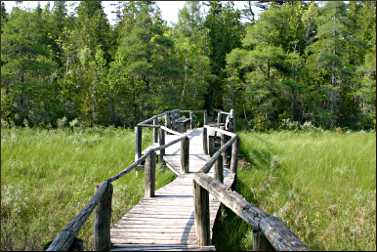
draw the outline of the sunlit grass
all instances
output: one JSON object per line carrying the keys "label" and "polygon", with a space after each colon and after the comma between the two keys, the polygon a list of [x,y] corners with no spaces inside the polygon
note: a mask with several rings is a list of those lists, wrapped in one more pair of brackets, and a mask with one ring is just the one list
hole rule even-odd
{"label": "sunlit grass", "polygon": [[[352,133],[318,132],[278,132],[270,133],[240,132],[242,153],[250,163],[243,166],[239,171],[237,189],[250,201],[256,204],[267,212],[280,217],[312,250],[376,250],[376,144],[375,133],[356,132]],[[226,232],[228,236],[217,235],[218,249],[229,250],[240,250],[251,249],[251,229],[228,211],[225,211],[219,227],[236,230]]]}
{"label": "sunlit grass", "polygon": [[[133,131],[113,128],[101,129],[75,129],[75,133],[68,130],[45,130],[25,128],[21,129],[2,129],[1,138],[1,250],[41,250],[45,244],[53,238],[79,211],[87,203],[94,193],[96,185],[119,172],[134,160],[134,149],[135,144]],[[113,221],[117,220],[131,207],[139,201],[143,195],[144,186],[142,169],[137,169],[114,182],[113,205]],[[84,240],[86,249],[93,248],[92,242],[93,218],[92,216],[80,233],[79,238]],[[157,176],[157,187],[170,182],[174,176],[168,169],[158,169]],[[151,141],[151,135],[149,131],[143,131],[143,146],[147,146]]]}

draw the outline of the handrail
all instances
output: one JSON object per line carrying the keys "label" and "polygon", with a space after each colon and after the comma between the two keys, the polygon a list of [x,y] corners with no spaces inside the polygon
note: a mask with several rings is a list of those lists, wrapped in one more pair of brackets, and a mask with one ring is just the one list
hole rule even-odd
{"label": "handrail", "polygon": [[142,126],[146,125],[144,126],[148,125],[149,122],[153,121],[153,119],[164,116],[165,114],[173,112],[180,111],[179,109],[175,109],[171,110],[165,111],[157,115],[155,115],[143,121],[138,123],[137,126]]}
{"label": "handrail", "polygon": [[184,138],[186,137],[186,135],[182,135],[182,136],[169,142],[164,145],[157,146],[149,149],[148,150],[146,153],[132,163],[126,168],[116,175],[115,175],[107,180],[110,182],[112,182],[120,178],[142,163],[148,156],[153,150],[153,152],[158,151],[162,149],[165,149],[170,146],[180,141]]}
{"label": "handrail", "polygon": [[237,135],[233,135],[219,150],[217,150],[212,156],[198,172],[207,173],[208,173],[213,165],[219,158],[222,152],[226,151],[237,139],[238,137]]}
{"label": "handrail", "polygon": [[[95,235],[94,233],[96,250],[107,250],[111,247],[110,236],[111,209],[112,183],[126,174],[145,161],[146,169],[149,171],[154,170],[153,166],[155,161],[151,161],[155,156],[155,152],[160,150],[160,152],[170,146],[180,141],[181,141],[181,148],[182,152],[181,157],[181,161],[183,172],[187,172],[188,170],[189,140],[187,135],[173,130],[161,125],[157,125],[155,121],[157,121],[159,117],[163,116],[170,112],[180,111],[176,109],[174,110],[166,111],[145,120],[137,124],[135,128],[136,132],[141,135],[141,127],[147,127],[160,128],[161,132],[165,131],[179,136],[179,137],[165,144],[164,140],[160,143],[161,145],[151,148],[138,158],[126,168],[119,173],[113,176],[101,183],[96,192],[89,202],[63,229],[53,240],[47,249],[47,251],[66,250],[70,249],[77,233],[93,211],[95,207],[97,207],[96,214]],[[154,182],[146,188],[146,195],[153,195],[154,187]],[[220,152],[228,147],[229,144],[234,142],[234,138],[231,138],[219,151]],[[204,113],[205,122],[206,124],[206,111],[200,111]],[[154,181],[153,175],[147,181]],[[217,152],[215,156],[217,157],[221,154]],[[147,124],[152,120],[154,124]],[[192,116],[190,113],[190,118],[192,121]],[[153,172],[148,174],[149,177]],[[141,141],[141,138],[136,140]],[[191,113],[193,111],[187,111]]]}
{"label": "handrail", "polygon": [[97,191],[86,206],[71,220],[55,238],[52,242],[47,249],[47,251],[65,251],[69,249],[71,245],[74,240],[76,235],[89,216],[97,205],[101,200],[105,193],[110,183],[109,181],[105,181],[98,187]]}
{"label": "handrail", "polygon": [[164,126],[160,126],[161,129],[174,135],[182,136],[186,134],[181,133],[171,129]]}
{"label": "handrail", "polygon": [[218,128],[213,127],[208,125],[204,125],[205,128],[213,130],[219,132],[219,133],[227,135],[231,137],[236,136],[236,134],[232,132],[228,131]]}
{"label": "handrail", "polygon": [[[203,173],[197,173],[194,177],[194,190],[198,185],[203,188],[238,216],[253,227],[253,232],[261,232],[275,250],[280,251],[307,251],[309,250],[304,243],[281,222],[281,220],[276,217],[269,215],[259,208],[245,200],[240,194],[234,191],[230,191],[226,186],[215,179]],[[203,234],[207,233],[202,229],[207,229],[210,227],[204,227],[201,225],[198,229],[199,233]],[[201,205],[199,199],[194,201],[199,203],[194,205],[197,208],[202,207],[207,208],[208,206]],[[197,197],[202,197],[203,192],[199,190],[199,193],[194,195]],[[205,216],[195,216],[196,218],[201,219],[200,217],[208,218]],[[195,212],[204,212],[197,209],[195,209]],[[208,242],[205,236],[204,238],[204,242]],[[204,203],[208,205],[208,201]]]}

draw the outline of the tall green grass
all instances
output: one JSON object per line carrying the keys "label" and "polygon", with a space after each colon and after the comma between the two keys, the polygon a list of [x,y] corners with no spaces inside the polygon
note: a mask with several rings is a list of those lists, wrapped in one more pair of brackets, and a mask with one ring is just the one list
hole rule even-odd
{"label": "tall green grass", "polygon": [[[295,233],[313,250],[376,250],[376,133],[357,132],[353,133],[311,132],[278,132],[268,133],[240,132],[241,151],[245,158],[249,162],[241,164],[239,171],[237,189],[246,199],[262,208],[267,212],[281,218],[291,230]],[[251,229],[228,210],[223,209],[222,217],[216,225],[215,242],[219,250],[246,250],[252,248],[252,236]]]}
{"label": "tall green grass", "polygon": [[[104,129],[75,129],[75,133],[68,130],[48,130],[23,128],[24,129],[2,129],[1,136],[1,250],[42,250],[44,244],[53,239],[56,234],[81,210],[94,194],[96,185],[122,170],[134,160],[134,135],[132,131],[121,129],[108,128]],[[117,220],[142,198],[144,189],[142,169],[137,169],[114,182],[113,203],[113,222]],[[93,216],[89,219],[80,232],[79,238],[83,239],[85,248],[89,249],[93,248],[92,242]],[[159,187],[171,181],[175,176],[167,169],[157,169],[157,186]],[[143,147],[147,146],[151,141],[151,135],[149,131],[143,131]]]}

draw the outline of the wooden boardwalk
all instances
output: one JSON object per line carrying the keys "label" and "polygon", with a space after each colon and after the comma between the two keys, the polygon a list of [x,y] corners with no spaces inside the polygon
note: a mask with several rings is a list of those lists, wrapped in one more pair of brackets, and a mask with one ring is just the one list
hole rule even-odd
{"label": "wooden boardwalk", "polygon": [[[83,242],[77,237],[81,228],[88,219],[91,213],[95,210],[94,225],[94,246],[96,251],[212,251],[216,249],[211,242],[214,224],[221,204],[229,209],[249,225],[253,226],[253,251],[309,251],[308,247],[278,218],[265,212],[246,200],[238,193],[230,189],[236,180],[239,146],[239,137],[234,133],[235,125],[233,108],[229,113],[218,110],[216,123],[208,124],[207,111],[180,110],[176,109],[161,113],[139,123],[135,127],[135,161],[119,172],[96,186],[96,191],[90,200],[72,220],[68,223],[64,227],[48,245],[47,251],[84,251]],[[124,215],[116,224],[111,225],[112,213],[113,182],[124,176],[137,167],[144,163],[144,198]],[[155,184],[156,154],[158,154],[158,161],[167,165],[177,176],[174,181],[156,191]],[[189,113],[190,128],[193,127],[193,113],[203,113],[203,127],[190,130],[183,134],[172,129],[186,128],[185,121],[181,119],[179,112]],[[142,127],[153,128],[153,141],[158,143],[152,145],[142,152]],[[214,135],[221,146],[215,147],[212,140]],[[227,151],[231,153],[230,157],[224,155]]]}
{"label": "wooden boardwalk", "polygon": [[[171,250],[175,251],[184,250],[215,250],[214,246],[199,247],[195,231],[194,216],[193,179],[195,172],[199,171],[210,158],[209,156],[204,154],[202,143],[202,128],[188,131],[188,136],[190,140],[189,173],[184,174],[181,170],[180,165],[180,142],[167,148],[164,157],[166,164],[177,176],[175,180],[155,192],[155,197],[142,199],[139,203],[127,212],[111,229],[111,234],[112,250],[116,251],[125,250],[132,251],[165,250],[163,251]],[[211,235],[212,238],[212,229],[220,206],[220,202],[210,196],[210,213]],[[234,181],[234,174],[225,168],[224,171],[224,184],[230,187]],[[166,135],[166,142],[169,142],[178,136],[173,135]],[[212,168],[209,176],[213,176]]]}

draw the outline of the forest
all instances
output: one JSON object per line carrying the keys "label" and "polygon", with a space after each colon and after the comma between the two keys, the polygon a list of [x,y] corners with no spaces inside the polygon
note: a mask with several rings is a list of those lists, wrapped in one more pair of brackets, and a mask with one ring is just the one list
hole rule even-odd
{"label": "forest", "polygon": [[245,0],[245,10],[234,9],[234,3],[218,1],[189,2],[180,10],[177,25],[169,26],[161,17],[161,13],[156,3],[152,1],[119,2],[115,5],[117,21],[114,25],[110,25],[100,1],[81,1],[72,15],[67,14],[66,1],[57,1],[51,6],[27,10],[15,7],[9,14],[1,2],[1,127],[26,126],[53,128],[71,125],[92,126],[98,125],[132,127],[142,119],[158,112],[173,108],[200,109],[235,109],[239,127],[258,130],[293,128],[308,125],[327,129],[342,128],[355,130],[376,128],[376,62],[375,1],[334,1],[326,2],[282,1],[270,2],[257,20],[251,8],[246,8],[249,2]]}

